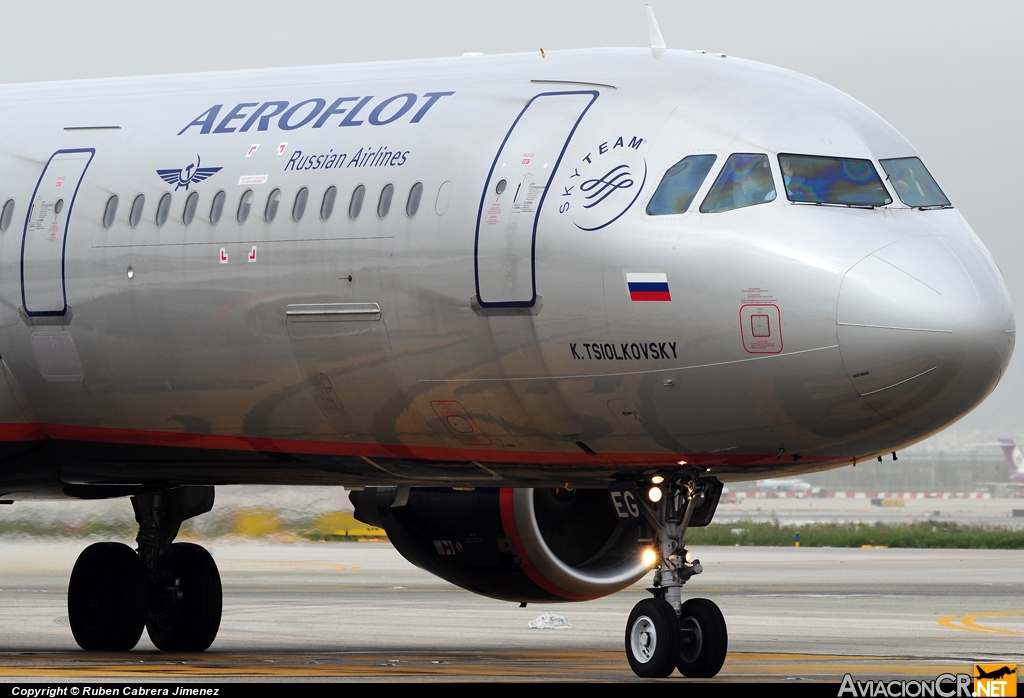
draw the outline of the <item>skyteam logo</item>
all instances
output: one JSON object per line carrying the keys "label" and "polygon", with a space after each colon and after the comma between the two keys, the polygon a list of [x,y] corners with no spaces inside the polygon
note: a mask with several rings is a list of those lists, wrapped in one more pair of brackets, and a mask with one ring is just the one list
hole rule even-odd
{"label": "skyteam logo", "polygon": [[646,160],[639,151],[645,139],[638,136],[616,136],[589,149],[570,167],[560,169],[558,193],[560,214],[569,215],[575,226],[584,231],[596,231],[609,225],[626,213],[638,199],[646,182],[647,172]]}
{"label": "skyteam logo", "polygon": [[196,163],[187,165],[184,169],[158,169],[156,172],[160,178],[169,184],[175,185],[175,191],[183,187],[188,190],[191,184],[201,182],[207,179],[222,169],[221,167],[200,167],[201,160],[198,154]]}

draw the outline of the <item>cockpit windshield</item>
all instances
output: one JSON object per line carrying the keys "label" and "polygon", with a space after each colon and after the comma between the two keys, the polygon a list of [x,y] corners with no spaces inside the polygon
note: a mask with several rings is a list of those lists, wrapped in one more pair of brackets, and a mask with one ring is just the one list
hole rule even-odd
{"label": "cockpit windshield", "polygon": [[891,204],[892,200],[870,160],[806,155],[780,154],[779,161],[788,200],[799,203],[830,204],[853,206],[880,206]]}
{"label": "cockpit windshield", "polygon": [[901,201],[908,206],[917,208],[938,207],[950,207],[951,203],[941,190],[919,158],[914,157],[879,160],[881,165]]}
{"label": "cockpit windshield", "polygon": [[776,199],[776,192],[767,156],[762,154],[736,153],[731,155],[700,207],[701,213],[717,213],[768,202]]}
{"label": "cockpit windshield", "polygon": [[667,215],[684,213],[688,208],[711,168],[717,158],[715,155],[691,155],[674,164],[665,174],[646,209],[647,215]]}

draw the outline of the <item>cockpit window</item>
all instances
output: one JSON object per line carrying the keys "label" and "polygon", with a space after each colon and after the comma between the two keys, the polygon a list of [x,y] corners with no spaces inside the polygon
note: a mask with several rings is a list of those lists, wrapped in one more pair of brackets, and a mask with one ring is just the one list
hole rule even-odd
{"label": "cockpit window", "polygon": [[779,161],[788,199],[792,202],[874,207],[890,204],[892,200],[870,160],[862,159],[802,155],[780,154]]}
{"label": "cockpit window", "polygon": [[700,208],[701,213],[722,212],[772,201],[776,198],[776,192],[767,156],[762,154],[736,153],[730,156]]}
{"label": "cockpit window", "polygon": [[717,158],[715,155],[691,155],[674,164],[665,174],[646,209],[647,215],[668,215],[685,213]]}
{"label": "cockpit window", "polygon": [[951,203],[941,190],[919,158],[915,157],[879,160],[881,165],[901,201],[908,206],[920,208],[937,207],[950,207]]}

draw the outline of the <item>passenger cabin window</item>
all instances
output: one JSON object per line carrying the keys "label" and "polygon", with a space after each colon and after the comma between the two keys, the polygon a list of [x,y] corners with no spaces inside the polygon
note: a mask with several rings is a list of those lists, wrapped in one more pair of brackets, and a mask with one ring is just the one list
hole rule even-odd
{"label": "passenger cabin window", "polygon": [[14,199],[8,199],[4,205],[2,211],[0,214],[0,232],[6,232],[9,228],[12,220],[14,209]]}
{"label": "passenger cabin window", "polygon": [[210,223],[216,225],[222,217],[226,196],[225,192],[221,189],[215,196],[212,203],[210,213]]}
{"label": "passenger cabin window", "polygon": [[422,183],[418,182],[411,187],[406,206],[406,215],[411,218],[415,216],[419,208],[423,190],[423,186]]}
{"label": "passenger cabin window", "polygon": [[309,192],[307,187],[302,187],[296,194],[292,210],[292,219],[297,222],[301,220],[304,214]]}
{"label": "passenger cabin window", "polygon": [[779,154],[779,161],[788,199],[793,202],[800,203],[828,204],[872,207],[890,204],[892,200],[870,160],[862,159],[786,154]]}
{"label": "passenger cabin window", "polygon": [[337,189],[335,186],[331,186],[326,191],[323,198],[320,211],[320,218],[325,221],[331,217],[336,199]]}
{"label": "passenger cabin window", "polygon": [[350,219],[355,220],[359,216],[365,195],[365,186],[360,184],[353,191],[349,206],[348,215]]}
{"label": "passenger cabin window", "polygon": [[[951,207],[951,204],[918,157],[879,160],[881,165],[901,201],[908,206],[918,208],[942,208]],[[0,230],[3,226],[0,220]]]}
{"label": "passenger cabin window", "polygon": [[157,226],[163,226],[168,218],[172,201],[172,197],[170,193],[165,193],[161,198],[158,204],[156,219]]}
{"label": "passenger cabin window", "polygon": [[280,189],[274,189],[268,197],[264,217],[267,222],[271,222],[276,218],[281,198],[281,193]]}
{"label": "passenger cabin window", "polygon": [[241,224],[246,222],[249,216],[254,196],[251,189],[247,189],[240,198],[236,216],[237,222]]}
{"label": "passenger cabin window", "polygon": [[145,203],[145,198],[144,194],[139,194],[134,198],[129,215],[129,225],[133,228],[137,227],[141,219]]}
{"label": "passenger cabin window", "polygon": [[394,184],[388,183],[383,189],[380,196],[377,208],[377,212],[378,218],[383,219],[388,215],[394,192]]}
{"label": "passenger cabin window", "polygon": [[435,202],[435,213],[440,216],[445,214],[449,204],[452,191],[452,183],[449,181],[445,181],[440,185]]}
{"label": "passenger cabin window", "polygon": [[776,197],[776,192],[767,155],[761,154],[737,153],[730,156],[700,208],[701,213],[722,212],[773,201]]}
{"label": "passenger cabin window", "polygon": [[182,220],[183,224],[187,226],[193,222],[196,212],[199,200],[199,196],[198,192],[191,192],[187,198],[183,209]]}
{"label": "passenger cabin window", "polygon": [[104,227],[108,229],[112,226],[115,219],[118,203],[118,195],[112,195],[108,200],[105,206],[102,223]]}
{"label": "passenger cabin window", "polygon": [[668,215],[685,213],[717,158],[715,155],[691,155],[674,164],[665,174],[646,209],[647,215]]}

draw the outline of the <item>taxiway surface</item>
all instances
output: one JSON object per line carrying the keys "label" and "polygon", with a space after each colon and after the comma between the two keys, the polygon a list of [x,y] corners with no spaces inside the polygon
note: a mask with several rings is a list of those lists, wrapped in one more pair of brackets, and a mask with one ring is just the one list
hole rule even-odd
{"label": "taxiway surface", "polygon": [[[218,678],[390,680],[632,680],[622,647],[625,619],[650,580],[606,598],[580,604],[530,604],[527,608],[474,596],[411,566],[387,543],[340,543],[219,541],[208,545],[220,568],[225,590],[223,619],[218,639],[206,654],[184,655],[157,653],[145,636],[136,651],[120,655],[78,652],[67,623],[66,584],[83,541],[0,541],[0,680],[144,678],[184,680]],[[840,680],[848,670],[857,678],[928,678],[946,671],[967,672],[973,662],[986,660],[1024,664],[1024,551],[708,547],[694,549],[706,571],[687,585],[689,595],[709,597],[720,605],[729,625],[730,653],[718,680]],[[568,617],[571,629],[531,630],[527,623],[547,610]]]}

